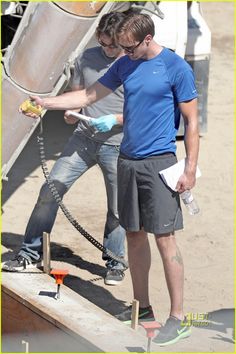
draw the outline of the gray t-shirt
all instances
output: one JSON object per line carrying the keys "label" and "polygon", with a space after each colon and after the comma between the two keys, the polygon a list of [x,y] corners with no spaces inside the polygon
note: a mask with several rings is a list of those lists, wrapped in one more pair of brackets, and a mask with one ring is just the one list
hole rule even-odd
{"label": "gray t-shirt", "polygon": [[[85,89],[98,80],[108,69],[112,65],[116,59],[107,57],[101,47],[95,47],[85,50],[83,54],[76,59],[71,85],[72,89],[76,85],[82,85]],[[118,89],[106,97],[83,109],[83,114],[90,117],[97,118],[104,115],[113,114],[123,114],[124,92],[122,85]],[[78,125],[74,133],[83,131],[82,132],[87,136],[99,142],[111,145],[120,145],[123,135],[122,130],[122,126],[116,125],[108,132],[103,133],[94,131],[94,129],[85,122],[79,121]]]}

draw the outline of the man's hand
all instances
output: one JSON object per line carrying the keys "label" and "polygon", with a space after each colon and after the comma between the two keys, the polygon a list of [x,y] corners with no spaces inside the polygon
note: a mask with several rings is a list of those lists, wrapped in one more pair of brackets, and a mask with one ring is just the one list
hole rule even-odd
{"label": "man's hand", "polygon": [[42,107],[44,106],[44,102],[42,98],[38,96],[30,96],[30,100],[34,102],[36,105],[40,105]]}
{"label": "man's hand", "polygon": [[91,118],[90,125],[91,125],[95,128],[100,132],[106,132],[111,130],[113,126],[117,124],[117,119],[115,115],[111,114],[110,115],[102,116],[98,118]]}
{"label": "man's hand", "polygon": [[31,118],[37,119],[42,113],[43,105],[43,99],[42,99],[38,96],[30,96],[30,99],[23,102],[19,108],[19,112]]}
{"label": "man's hand", "polygon": [[64,119],[66,123],[71,125],[76,123],[80,120],[79,119],[67,113],[69,112],[67,110],[64,115]]}
{"label": "man's hand", "polygon": [[176,186],[176,191],[181,194],[183,192],[186,190],[190,190],[194,187],[196,180],[196,173],[188,173],[184,172],[180,177]]}

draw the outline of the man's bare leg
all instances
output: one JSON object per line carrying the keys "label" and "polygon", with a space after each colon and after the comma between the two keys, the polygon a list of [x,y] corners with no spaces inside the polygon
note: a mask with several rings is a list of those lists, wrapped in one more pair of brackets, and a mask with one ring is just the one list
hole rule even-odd
{"label": "man's bare leg", "polygon": [[147,235],[147,233],[142,230],[136,232],[127,232],[128,258],[133,287],[134,299],[139,300],[139,304],[142,309],[150,305],[149,298],[149,292],[148,285],[149,273],[151,262],[151,256],[150,247]]}
{"label": "man's bare leg", "polygon": [[174,316],[179,319],[183,320],[183,293],[184,273],[184,269],[182,257],[177,245],[176,240],[174,234],[165,234],[163,235],[155,235],[156,241],[163,263],[166,280],[171,302],[170,315]]}

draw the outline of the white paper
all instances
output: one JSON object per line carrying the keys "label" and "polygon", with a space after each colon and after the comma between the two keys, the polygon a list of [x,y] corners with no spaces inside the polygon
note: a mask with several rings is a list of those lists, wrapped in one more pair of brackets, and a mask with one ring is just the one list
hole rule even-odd
{"label": "white paper", "polygon": [[[185,166],[185,159],[180,160],[180,161],[173,165],[168,168],[161,171],[159,173],[163,180],[171,189],[175,191],[176,190],[176,186],[180,177],[184,172]],[[197,165],[196,174],[196,178],[197,178],[201,176],[201,173],[199,168]]]}

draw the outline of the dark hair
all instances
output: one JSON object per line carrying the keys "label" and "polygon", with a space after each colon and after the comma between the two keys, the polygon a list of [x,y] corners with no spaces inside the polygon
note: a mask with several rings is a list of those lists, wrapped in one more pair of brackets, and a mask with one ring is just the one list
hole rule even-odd
{"label": "dark hair", "polygon": [[125,16],[126,15],[120,12],[109,12],[111,13],[104,14],[101,18],[99,23],[96,29],[96,35],[98,39],[101,35],[102,34],[104,34],[108,36],[112,39],[113,42],[115,42],[115,36],[118,25],[124,20]]}
{"label": "dark hair", "polygon": [[132,40],[133,39],[137,41],[140,41],[144,39],[146,35],[151,34],[153,38],[155,34],[155,28],[154,23],[149,15],[146,14],[142,14],[132,13],[128,15],[124,18],[124,19],[119,25],[116,32],[116,36],[119,40],[119,37],[124,35],[128,37],[128,38]]}

